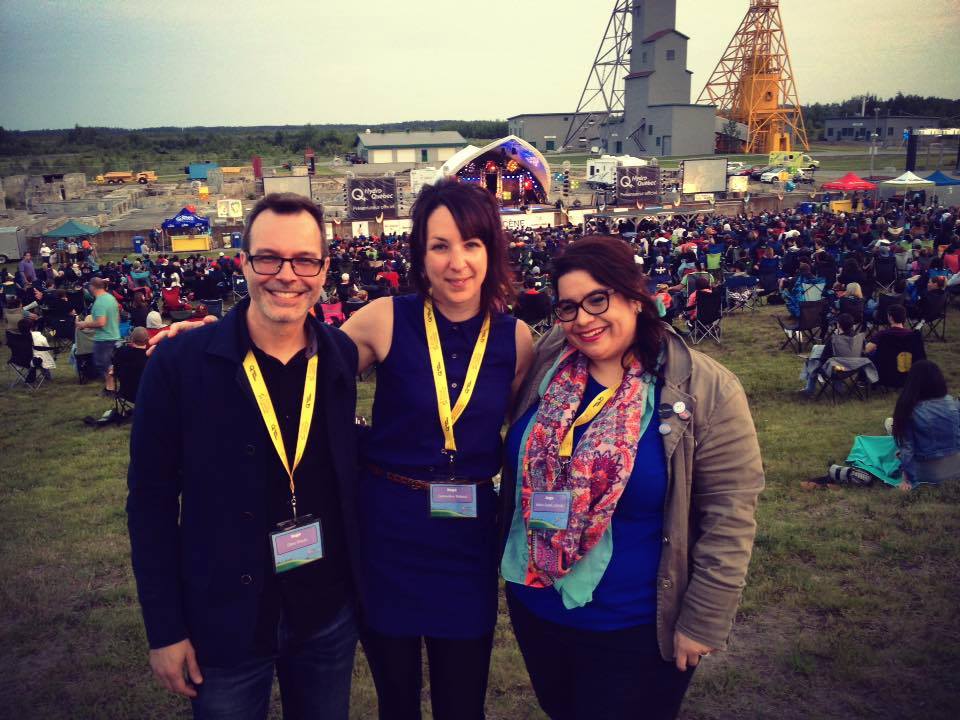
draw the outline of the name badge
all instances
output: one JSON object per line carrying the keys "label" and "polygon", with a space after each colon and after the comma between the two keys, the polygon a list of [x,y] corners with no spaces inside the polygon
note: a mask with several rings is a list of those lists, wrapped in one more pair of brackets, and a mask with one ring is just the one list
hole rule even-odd
{"label": "name badge", "polygon": [[430,517],[435,518],[477,518],[477,503],[476,484],[455,484],[433,483],[430,487]]}
{"label": "name badge", "polygon": [[306,516],[297,521],[294,527],[288,527],[284,523],[284,529],[272,532],[270,536],[270,541],[275,573],[281,574],[311,563],[324,557],[322,534],[319,521],[310,516]]}
{"label": "name badge", "polygon": [[549,492],[538,491],[532,493],[531,502],[531,512],[528,525],[529,529],[553,530],[563,530],[567,529],[569,517],[571,500],[571,493],[567,491]]}

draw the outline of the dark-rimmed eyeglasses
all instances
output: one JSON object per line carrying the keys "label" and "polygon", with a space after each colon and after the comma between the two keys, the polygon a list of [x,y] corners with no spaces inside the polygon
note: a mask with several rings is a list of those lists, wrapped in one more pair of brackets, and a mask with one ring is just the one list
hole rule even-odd
{"label": "dark-rimmed eyeglasses", "polygon": [[559,321],[567,322],[575,320],[581,308],[590,315],[601,315],[609,309],[609,297],[617,291],[610,289],[592,291],[578,303],[568,300],[560,300],[554,307],[554,313]]}
{"label": "dark-rimmed eyeglasses", "polygon": [[263,275],[276,275],[280,273],[284,263],[289,263],[295,275],[302,277],[314,277],[320,274],[323,267],[323,260],[321,259],[303,257],[287,258],[271,255],[249,255],[248,259],[254,272]]}

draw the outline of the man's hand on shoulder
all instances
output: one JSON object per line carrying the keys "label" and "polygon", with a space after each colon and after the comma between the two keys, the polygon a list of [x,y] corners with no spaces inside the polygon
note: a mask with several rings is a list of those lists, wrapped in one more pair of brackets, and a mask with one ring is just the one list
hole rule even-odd
{"label": "man's hand on shoulder", "polygon": [[218,318],[212,315],[207,315],[202,320],[194,321],[182,321],[173,323],[161,332],[150,338],[146,355],[150,356],[161,342],[166,339],[174,337],[182,332],[187,332],[194,329],[202,327],[207,324],[211,324],[217,322]]}
{"label": "man's hand on shoulder", "polygon": [[[150,666],[156,678],[165,689],[180,695],[190,698],[196,697],[197,693],[193,686],[202,684],[203,680],[192,644],[188,638],[177,643],[157,649],[151,649],[149,655]],[[190,683],[186,682],[188,676]]]}

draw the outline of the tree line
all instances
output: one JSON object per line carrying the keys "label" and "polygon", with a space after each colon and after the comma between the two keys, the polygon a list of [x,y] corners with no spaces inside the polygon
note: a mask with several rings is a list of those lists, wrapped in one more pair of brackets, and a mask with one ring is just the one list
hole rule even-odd
{"label": "tree line", "polygon": [[955,127],[960,125],[960,99],[952,99],[930,96],[911,95],[898,92],[894,97],[883,99],[871,94],[854,96],[844,101],[835,103],[815,103],[802,106],[806,126],[816,129],[823,128],[825,118],[831,117],[860,115],[864,100],[866,96],[866,117],[873,117],[878,107],[880,116],[904,116],[935,117],[940,119],[940,127]]}
{"label": "tree line", "polygon": [[271,156],[301,153],[306,147],[311,147],[320,155],[344,154],[352,149],[357,133],[369,129],[375,132],[450,130],[459,132],[466,139],[493,139],[507,135],[507,122],[498,120],[424,120],[372,125],[333,124],[294,126],[216,127],[160,127],[137,129],[76,126],[69,129],[20,131],[0,129],[0,156],[21,156],[78,153],[127,153],[141,155],[182,155],[244,157],[258,154]]}

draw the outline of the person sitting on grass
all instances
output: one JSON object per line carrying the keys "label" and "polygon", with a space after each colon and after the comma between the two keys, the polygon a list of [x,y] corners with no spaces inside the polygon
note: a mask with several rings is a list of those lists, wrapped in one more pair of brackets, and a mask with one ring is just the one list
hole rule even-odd
{"label": "person sitting on grass", "polygon": [[905,492],[922,484],[939,485],[945,481],[960,480],[960,402],[949,394],[944,376],[938,365],[928,360],[919,360],[913,364],[894,409],[894,415],[884,423],[889,435],[880,437],[858,436],[844,466],[831,464],[827,476],[800,483],[806,489],[839,484],[870,485],[878,479]]}

